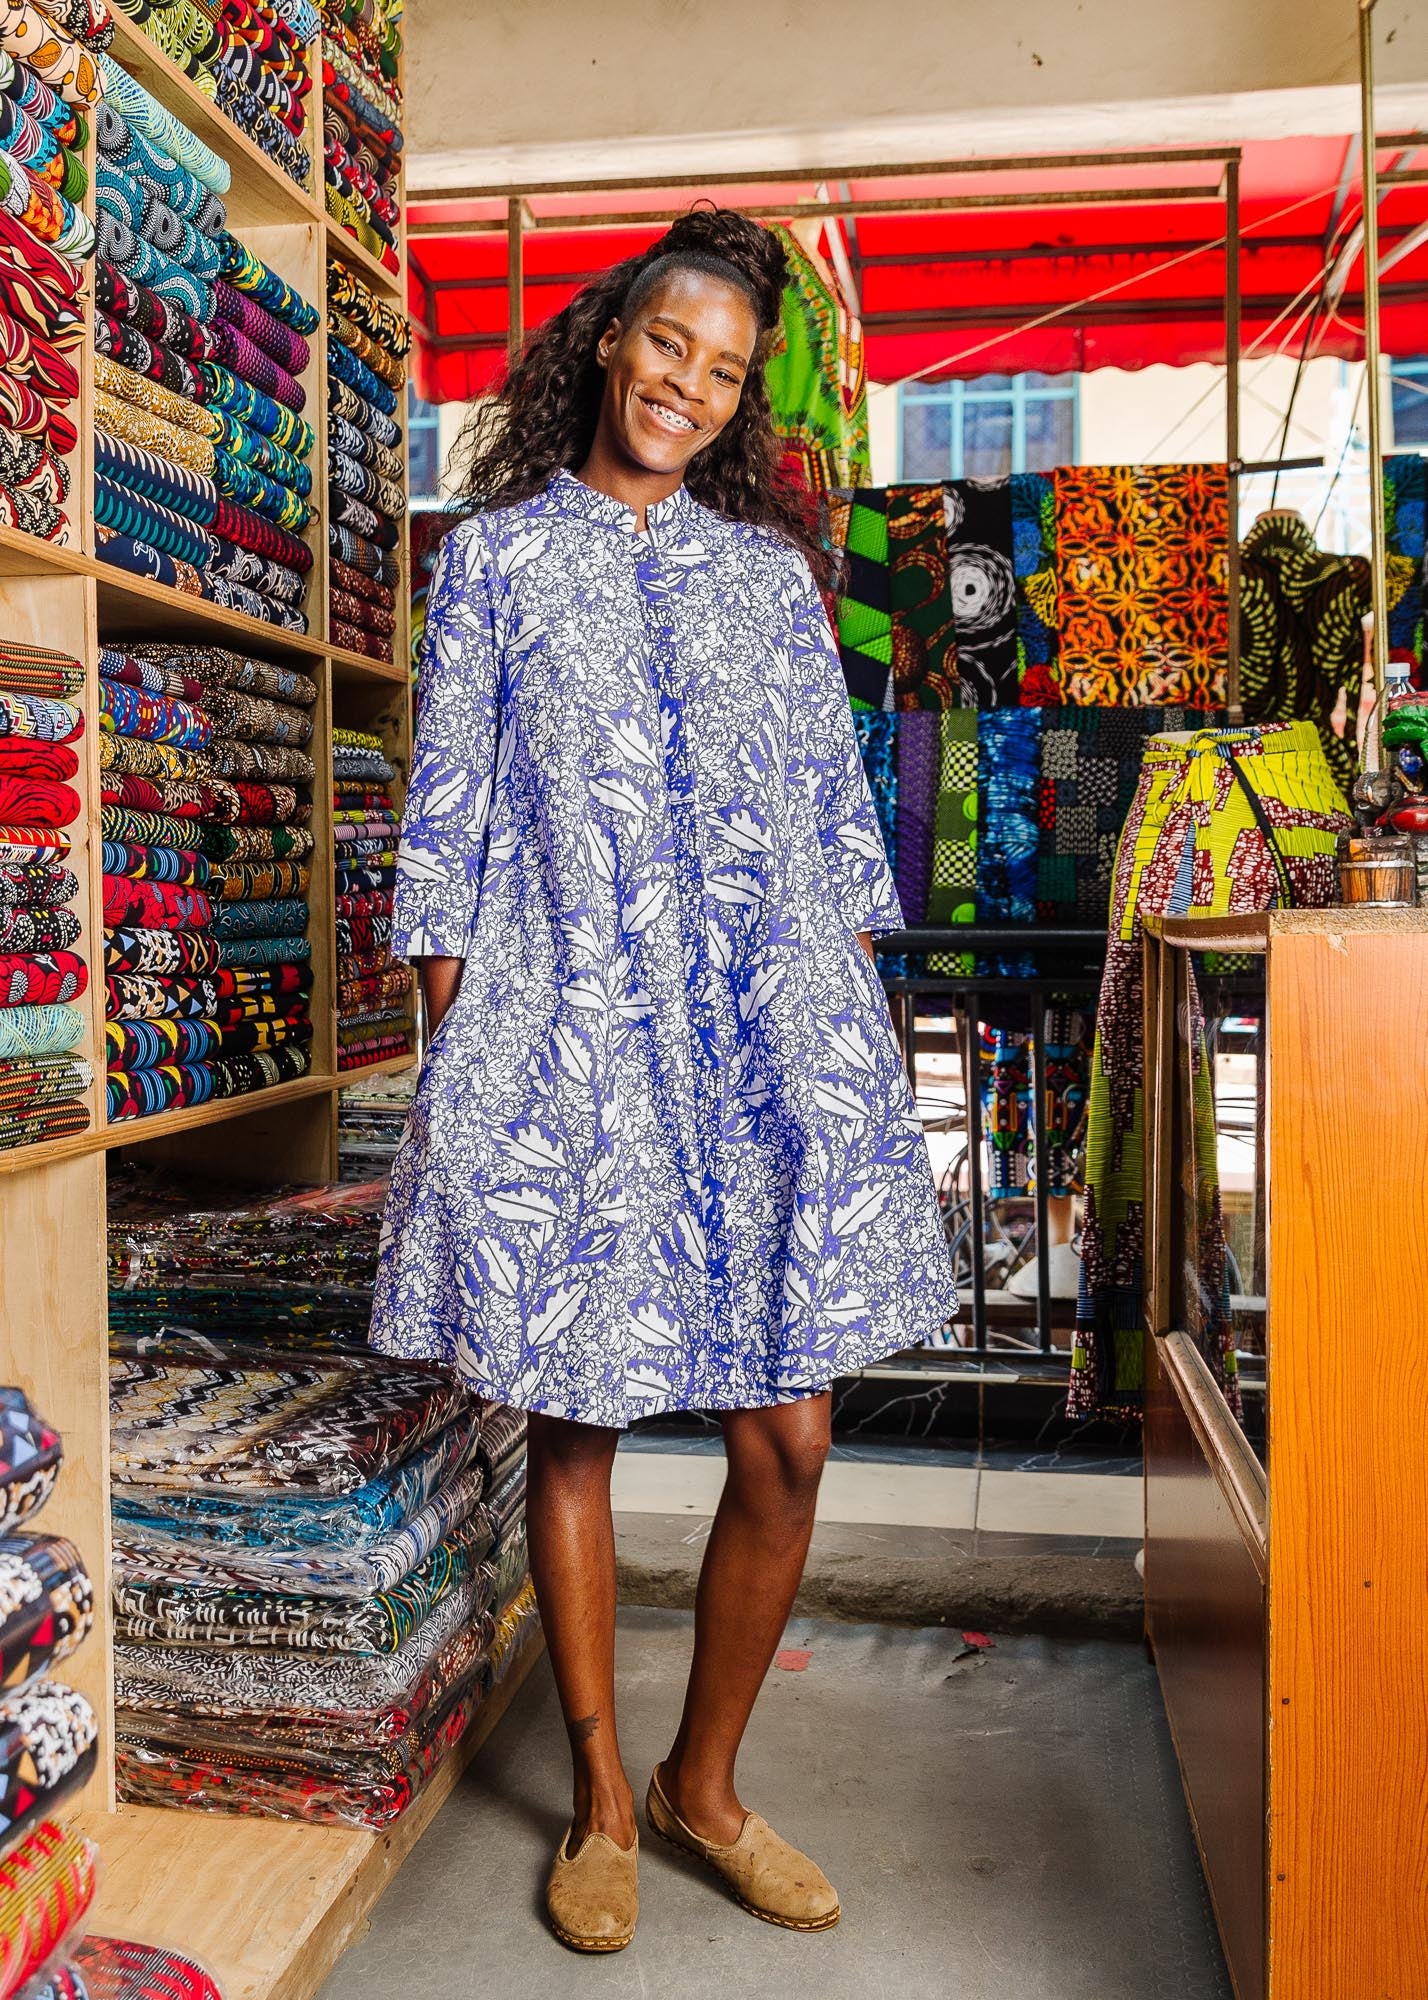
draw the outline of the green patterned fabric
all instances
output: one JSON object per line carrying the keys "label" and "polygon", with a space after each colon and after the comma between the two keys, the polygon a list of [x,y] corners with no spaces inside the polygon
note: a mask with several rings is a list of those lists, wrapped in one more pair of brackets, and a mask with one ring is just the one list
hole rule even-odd
{"label": "green patterned fabric", "polygon": [[[945,709],[940,716],[939,770],[933,841],[932,878],[928,896],[927,922],[934,925],[969,923],[975,920],[978,768],[978,712],[970,709]],[[970,973],[975,965],[971,955],[940,952],[928,955],[928,971],[942,976]]]}
{"label": "green patterned fabric", "polygon": [[839,648],[853,709],[882,709],[890,706],[893,647],[887,489],[863,488],[854,490],[846,510],[846,587],[838,602],[837,620]]}

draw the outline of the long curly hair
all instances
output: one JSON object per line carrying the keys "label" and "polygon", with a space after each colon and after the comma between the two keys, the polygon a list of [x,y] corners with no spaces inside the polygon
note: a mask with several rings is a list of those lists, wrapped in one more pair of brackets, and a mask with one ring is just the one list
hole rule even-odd
{"label": "long curly hair", "polygon": [[596,358],[597,342],[613,318],[625,319],[673,268],[691,269],[724,278],[743,292],[754,308],[760,333],[734,416],[715,440],[689,463],[684,483],[693,498],[728,518],[770,528],[805,556],[823,581],[829,558],[811,520],[806,496],[779,475],[780,443],[774,430],[765,378],[765,363],[781,313],[788,259],[774,233],[734,211],[703,206],[681,217],[645,252],[616,264],[584,287],[565,307],[533,332],[496,393],[478,404],[464,426],[456,448],[457,501],[454,510],[464,515],[514,505],[540,492],[557,469],[577,470],[593,444],[606,377]]}

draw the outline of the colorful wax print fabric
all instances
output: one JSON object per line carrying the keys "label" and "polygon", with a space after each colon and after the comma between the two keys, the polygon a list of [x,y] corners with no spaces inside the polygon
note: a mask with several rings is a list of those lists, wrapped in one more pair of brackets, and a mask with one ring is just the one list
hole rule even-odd
{"label": "colorful wax print fabric", "polygon": [[93,1591],[82,1559],[72,1543],[55,1537],[8,1534],[0,1537],[0,1686],[6,1699],[69,1657],[88,1634],[93,1620]]}
{"label": "colorful wax print fabric", "polygon": [[868,473],[868,432],[862,328],[832,270],[814,258],[785,227],[774,227],[789,263],[781,322],[767,364],[767,383],[775,430],[783,441],[785,471],[812,495],[858,485]]}
{"label": "colorful wax print fabric", "polygon": [[0,1533],[5,1535],[32,1518],[49,1498],[56,1482],[63,1453],[60,1436],[33,1411],[21,1389],[0,1387]]}
{"label": "colorful wax print fabric", "polygon": [[[1260,911],[1288,902],[1312,908],[1337,898],[1336,839],[1350,824],[1311,722],[1201,731],[1191,739],[1150,738],[1139,787],[1118,848],[1107,957],[1098,1008],[1088,1124],[1086,1213],[1069,1408],[1077,1416],[1137,1410],[1143,1390],[1143,1344],[1145,1131],[1142,924],[1145,914],[1204,915]],[[1197,1323],[1188,1329],[1232,1404],[1238,1394],[1215,1150],[1211,1077],[1198,1017],[1189,1029],[1196,1135],[1194,1162],[1196,1225],[1192,1251]]]}
{"label": "colorful wax print fabric", "polygon": [[887,709],[893,705],[892,676],[892,589],[886,488],[858,488],[836,500],[831,513],[836,541],[844,553],[837,608],[838,649],[849,698],[855,708]]}
{"label": "colorful wax print fabric", "polygon": [[956,480],[943,488],[949,593],[956,636],[958,674],[968,703],[984,709],[1018,702],[1020,695],[1017,671],[1016,610],[1011,497],[1007,481]]}
{"label": "colorful wax print fabric", "polygon": [[49,1820],[40,1820],[0,1862],[0,1991],[13,1995],[37,1977],[78,1930],[93,1901],[97,1882],[97,1851],[93,1843]]}
{"label": "colorful wax print fabric", "polygon": [[1055,704],[1062,698],[1055,668],[1058,659],[1059,611],[1057,602],[1055,493],[1052,477],[1043,473],[1013,474],[1009,480],[1013,564],[1015,591],[1019,698],[1024,705]]}
{"label": "colorful wax print fabric", "polygon": [[0,644],[0,687],[41,697],[67,701],[83,690],[85,676],[82,665],[70,655],[47,648],[27,645],[13,640],[2,640]]}
{"label": "colorful wax print fabric", "polygon": [[1384,464],[1384,487],[1387,551],[1390,657],[1412,660],[1421,668],[1428,656],[1425,645],[1425,503],[1428,499],[1428,475],[1423,458],[1415,453],[1391,456]]}
{"label": "colorful wax print fabric", "polygon": [[49,1815],[91,1777],[98,1759],[97,1724],[91,1705],[78,1693],[46,1679],[0,1698],[0,1848],[8,1847]]}
{"label": "colorful wax print fabric", "polygon": [[[83,1991],[74,2000],[223,2000],[222,1991],[210,1973],[196,1961],[173,1949],[92,1934],[75,1947],[70,1969],[83,1980]],[[55,2000],[68,2000],[68,1996],[58,1995]]]}
{"label": "colorful wax print fabric", "polygon": [[[379,1349],[456,1362],[488,1396],[615,1425],[661,1408],[751,1407],[800,1397],[945,1320],[954,1294],[924,1143],[877,978],[855,935],[902,924],[827,622],[806,565],[679,492],[650,510],[644,537],[627,509],[563,472],[529,503],[467,522],[448,536],[430,601],[419,736],[403,823],[392,947],[404,956],[454,952],[488,968],[456,1001],[431,1049],[395,1169],[372,1328]],[[589,918],[551,930],[549,869],[563,880],[556,902]],[[495,757],[515,725],[534,746],[530,760]],[[615,1097],[624,1107],[612,1154],[600,1134]],[[615,1269],[643,1244],[613,1292],[591,1268]],[[510,662],[533,646],[541,664],[512,677]]]}
{"label": "colorful wax print fabric", "polygon": [[887,488],[887,539],[889,552],[894,704],[898,710],[941,709],[958,704],[958,632],[952,595],[953,573],[946,500],[942,486],[898,486]]}
{"label": "colorful wax print fabric", "polygon": [[[976,908],[979,921],[987,923],[1032,923],[1036,916],[1041,710],[1011,707],[991,710],[977,717],[978,823]],[[1000,977],[1030,976],[1035,967],[1028,953],[994,956],[989,967]]]}
{"label": "colorful wax print fabric", "polygon": [[1197,712],[1174,709],[1062,708],[1040,712],[1039,837],[1036,858],[1036,917],[1060,925],[1100,926],[1107,920],[1117,846],[1137,790],[1147,739],[1192,725]]}
{"label": "colorful wax print fabric", "polygon": [[[86,1030],[85,1016],[79,1008],[68,1003],[41,1005],[22,1005],[0,1009],[0,1061],[68,1053],[83,1041]],[[3,1458],[3,1428],[0,1428],[0,1462]]]}
{"label": "colorful wax print fabric", "polygon": [[1181,705],[1199,708],[1222,707],[1228,635],[1228,477],[1223,464],[1169,466],[1060,467],[1054,473],[1057,592],[1060,616],[1059,664],[1063,700],[1078,705]]}
{"label": "colorful wax print fabric", "polygon": [[[1309,527],[1298,514],[1281,509],[1262,515],[1242,542],[1240,583],[1241,697],[1246,721],[1313,721],[1336,785],[1347,794],[1357,773],[1353,721],[1357,713],[1363,674],[1364,619],[1371,609],[1370,567],[1366,559],[1321,552]],[[1390,609],[1391,637],[1397,611]]]}
{"label": "colorful wax print fabric", "polygon": [[[927,922],[934,925],[972,923],[976,916],[978,782],[978,716],[973,709],[948,709],[939,718],[939,759],[930,884],[927,902]],[[972,960],[963,954],[938,953],[928,958],[930,972],[953,974],[972,970]]]}

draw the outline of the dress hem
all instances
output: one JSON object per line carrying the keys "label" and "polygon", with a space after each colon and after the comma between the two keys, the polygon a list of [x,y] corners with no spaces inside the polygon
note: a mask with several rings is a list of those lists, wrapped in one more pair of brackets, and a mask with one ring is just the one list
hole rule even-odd
{"label": "dress hem", "polygon": [[[903,1352],[926,1345],[927,1335],[945,1326],[959,1308],[955,1294],[945,1313],[919,1331],[910,1329],[890,1344],[879,1343],[857,1359],[846,1359],[813,1382],[780,1390],[776,1385],[758,1399],[681,1401],[677,1395],[630,1404],[621,1422],[580,1414],[544,1401],[537,1408],[509,1397],[499,1386],[478,1379],[452,1352],[426,1354],[414,1357],[405,1349],[406,1356],[451,1366],[482,1398],[531,1414],[623,1431],[642,1417],[687,1413],[710,1414],[778,1407],[806,1400],[829,1391],[835,1382]],[[391,1354],[397,1352],[374,1338],[370,1344],[377,1351]]]}

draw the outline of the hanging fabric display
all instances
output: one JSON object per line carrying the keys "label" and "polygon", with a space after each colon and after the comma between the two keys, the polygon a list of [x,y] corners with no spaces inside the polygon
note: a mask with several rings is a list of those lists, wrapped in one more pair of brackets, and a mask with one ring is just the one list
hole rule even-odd
{"label": "hanging fabric display", "polygon": [[958,704],[958,635],[951,593],[948,526],[943,491],[939,486],[898,486],[887,488],[887,536],[889,552],[894,688],[894,706],[899,710],[938,710]]}
{"label": "hanging fabric display", "polygon": [[[1201,731],[1192,738],[1151,737],[1117,856],[1108,950],[1099,1003],[1089,1111],[1086,1208],[1069,1409],[1074,1416],[1135,1411],[1141,1397],[1144,1278],[1143,917],[1147,912],[1191,916],[1264,910],[1289,901],[1308,908],[1329,904],[1337,894],[1335,839],[1351,824],[1311,722]],[[1199,1029],[1192,1036],[1199,1233],[1193,1249],[1200,1323],[1191,1330],[1222,1390],[1236,1404],[1235,1359],[1216,1172],[1210,1076]]]}
{"label": "hanging fabric display", "polygon": [[766,367],[766,380],[775,429],[785,443],[784,473],[813,497],[861,484],[868,476],[868,438],[862,331],[832,270],[814,259],[786,227],[774,227],[789,262],[781,325]]}
{"label": "hanging fabric display", "polygon": [[[1241,696],[1247,721],[1309,720],[1315,725],[1336,784],[1347,793],[1356,771],[1352,719],[1357,712],[1364,653],[1363,620],[1372,605],[1367,559],[1321,552],[1308,525],[1290,509],[1262,514],[1242,543],[1240,584]],[[1395,615],[1391,610],[1389,637],[1393,637]]]}
{"label": "hanging fabric display", "polygon": [[1184,705],[1202,708],[1222,706],[1228,635],[1228,476],[1223,464],[1164,466],[1060,467],[1053,473],[1060,675],[1063,700],[1080,705]]}
{"label": "hanging fabric display", "polygon": [[949,481],[943,489],[950,595],[956,635],[958,674],[971,702],[982,708],[1018,703],[1020,690],[1017,674],[1016,610],[1011,497],[1008,482]]}

